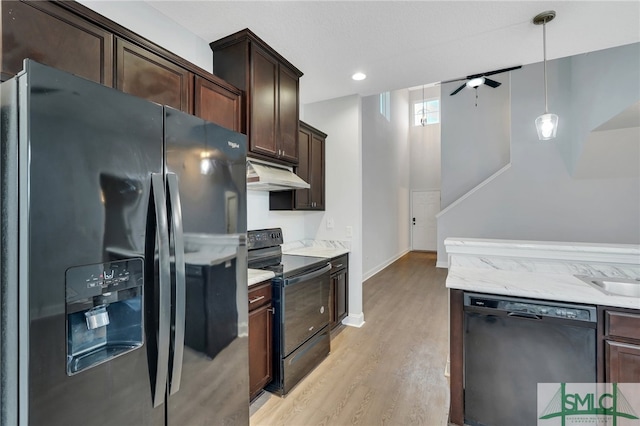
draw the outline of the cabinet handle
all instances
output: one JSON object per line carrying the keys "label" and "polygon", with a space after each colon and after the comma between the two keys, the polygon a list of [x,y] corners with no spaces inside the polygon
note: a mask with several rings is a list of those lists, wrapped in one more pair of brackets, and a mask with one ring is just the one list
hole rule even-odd
{"label": "cabinet handle", "polygon": [[271,314],[275,314],[275,308],[268,308],[267,311],[271,313]]}
{"label": "cabinet handle", "polygon": [[259,301],[265,298],[264,294],[263,296],[260,296],[253,299],[250,299],[249,302],[251,304]]}
{"label": "cabinet handle", "polygon": [[339,268],[343,266],[343,264],[341,263],[339,264],[333,265],[333,268]]}

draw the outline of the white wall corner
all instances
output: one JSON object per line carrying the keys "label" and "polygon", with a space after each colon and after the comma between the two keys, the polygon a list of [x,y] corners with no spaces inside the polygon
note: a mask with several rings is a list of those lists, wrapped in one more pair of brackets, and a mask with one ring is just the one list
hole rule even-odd
{"label": "white wall corner", "polygon": [[399,259],[408,253],[411,250],[407,248],[398,254],[392,257],[385,262],[376,266],[376,267],[370,270],[363,274],[363,282],[369,279],[386,268]]}
{"label": "white wall corner", "polygon": [[449,263],[446,261],[437,261],[436,264],[436,268],[441,268],[448,269],[449,267]]}
{"label": "white wall corner", "polygon": [[364,315],[364,313],[354,314],[355,313],[350,313],[347,317],[342,320],[342,324],[353,327],[360,328],[365,324]]}

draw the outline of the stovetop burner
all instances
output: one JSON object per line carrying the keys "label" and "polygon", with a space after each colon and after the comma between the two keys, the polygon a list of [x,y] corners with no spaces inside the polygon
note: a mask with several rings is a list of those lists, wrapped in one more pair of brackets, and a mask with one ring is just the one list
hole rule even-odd
{"label": "stovetop burner", "polygon": [[251,230],[247,232],[248,250],[248,264],[249,268],[254,269],[271,270],[276,274],[276,278],[288,278],[321,268],[327,264],[328,259],[319,257],[290,255],[282,254],[281,245],[283,241],[281,228],[270,228],[272,229],[255,230]]}

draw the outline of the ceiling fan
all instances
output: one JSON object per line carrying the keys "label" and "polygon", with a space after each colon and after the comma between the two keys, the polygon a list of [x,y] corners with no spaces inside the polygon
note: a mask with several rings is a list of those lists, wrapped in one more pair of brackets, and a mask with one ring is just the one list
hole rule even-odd
{"label": "ceiling fan", "polygon": [[487,78],[489,76],[510,71],[521,68],[523,66],[516,66],[512,67],[496,70],[478,74],[470,75],[464,78],[455,79],[441,82],[442,84],[459,81],[468,80],[449,95],[452,96],[456,94],[464,88],[467,87],[476,89],[483,84],[493,88],[498,88],[501,84],[500,82]]}

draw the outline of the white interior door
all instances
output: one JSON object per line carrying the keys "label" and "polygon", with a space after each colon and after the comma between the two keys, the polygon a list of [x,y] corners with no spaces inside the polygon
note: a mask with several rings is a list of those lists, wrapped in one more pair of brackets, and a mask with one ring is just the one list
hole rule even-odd
{"label": "white interior door", "polygon": [[440,211],[440,191],[434,190],[428,191],[412,191],[412,250],[433,251],[437,250],[437,225],[436,216]]}

